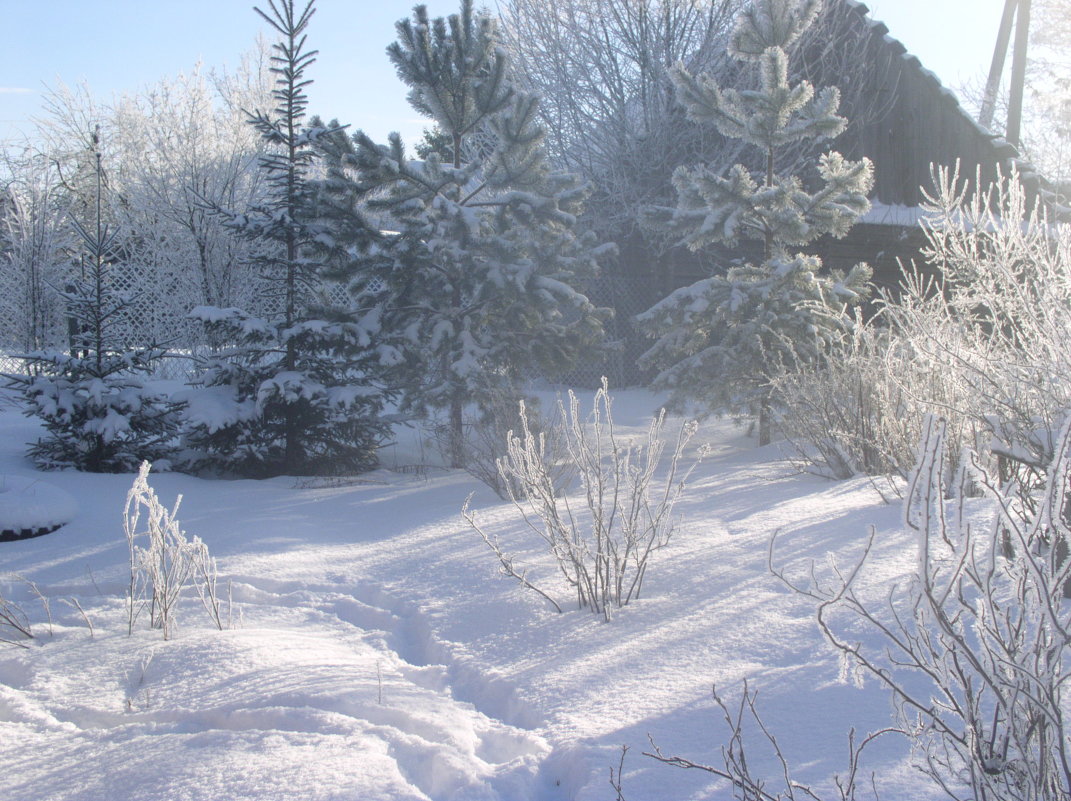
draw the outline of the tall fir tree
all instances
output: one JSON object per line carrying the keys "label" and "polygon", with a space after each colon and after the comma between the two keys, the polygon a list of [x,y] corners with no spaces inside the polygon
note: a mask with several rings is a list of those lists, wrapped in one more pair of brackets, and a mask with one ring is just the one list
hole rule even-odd
{"label": "tall fir tree", "polygon": [[232,230],[260,245],[257,267],[271,289],[274,315],[259,319],[241,310],[198,307],[191,312],[211,330],[216,340],[230,343],[206,363],[195,384],[201,389],[190,394],[188,443],[199,465],[252,476],[325,474],[361,471],[375,465],[377,448],[389,432],[381,413],[386,391],[378,382],[380,355],[376,347],[378,324],[370,317],[358,318],[327,309],[321,272],[328,254],[338,250],[330,223],[322,218],[310,172],[318,140],[338,133],[338,128],[305,127],[307,72],[317,53],[306,48],[306,31],[315,9],[311,0],[298,12],[293,0],[269,0],[268,11],[254,9],[282,38],[273,45],[272,70],[276,76],[275,109],[251,114],[249,120],[269,148],[259,165],[268,186],[264,203],[240,214],[217,209]]}
{"label": "tall fir tree", "polygon": [[82,220],[70,216],[81,247],[77,271],[60,294],[68,317],[70,351],[36,351],[23,355],[29,371],[24,375],[6,375],[8,386],[22,392],[26,415],[42,419],[47,435],[31,445],[28,455],[42,469],[72,468],[92,472],[135,472],[143,459],[168,467],[177,435],[179,406],[149,384],[155,363],[167,353],[157,342],[133,348],[127,344],[123,317],[129,312],[133,298],[116,286],[115,275],[124,257],[120,232],[105,221],[108,200],[98,131],[90,139],[94,181],[87,199],[87,212]]}
{"label": "tall fir tree", "polygon": [[601,340],[603,315],[578,288],[581,281],[597,272],[599,258],[608,251],[575,229],[586,192],[573,177],[553,172],[548,165],[537,120],[537,100],[516,90],[509,81],[506,55],[498,44],[495,21],[485,13],[475,14],[471,0],[464,0],[459,14],[431,20],[423,6],[397,25],[398,40],[387,49],[401,79],[410,87],[409,100],[414,109],[435,121],[438,146],[428,148],[421,163],[409,160],[396,133],[384,147],[357,133],[352,152],[339,157],[356,171],[356,188],[381,232],[375,246],[350,274],[351,289],[358,301],[375,310],[385,329],[397,334],[398,372],[405,411],[412,413],[447,412],[448,456],[454,466],[464,466],[465,408],[486,405],[493,395],[533,368],[551,376],[571,368],[583,352]]}
{"label": "tall fir tree", "polygon": [[809,82],[789,82],[789,51],[821,10],[821,0],[756,0],[738,16],[729,44],[729,55],[754,69],[757,79],[754,89],[720,89],[712,75],[692,75],[680,64],[673,75],[678,97],[691,119],[758,149],[760,169],[737,164],[725,172],[715,164],[678,168],[673,177],[679,201],[669,220],[670,227],[692,251],[717,242],[735,246],[741,238],[761,241],[764,255],[760,264],[745,263],[676,291],[639,317],[654,342],[642,361],[658,369],[656,384],[671,391],[676,403],[696,401],[714,408],[759,412],[759,444],[769,444],[771,405],[769,378],[778,371],[816,362],[851,321],[847,309],[867,295],[871,270],[862,263],[847,274],[822,273],[822,262],[815,256],[789,252],[826,234],[841,238],[868,208],[873,171],[870,160],[849,161],[833,150],[818,157],[814,177],[777,173],[778,155],[788,149],[839,135],[847,123],[838,113],[839,93],[835,87],[816,92]]}

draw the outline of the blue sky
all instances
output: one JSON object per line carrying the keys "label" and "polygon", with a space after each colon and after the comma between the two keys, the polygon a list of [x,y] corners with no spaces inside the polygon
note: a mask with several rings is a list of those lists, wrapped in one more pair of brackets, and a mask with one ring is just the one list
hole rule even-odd
{"label": "blue sky", "polygon": [[[252,10],[257,0],[0,0],[0,54],[0,138],[10,138],[40,111],[42,94],[60,81],[73,86],[85,80],[95,97],[105,100],[187,70],[200,60],[208,67],[236,67],[240,54],[252,48],[258,34],[271,35],[266,25]],[[311,111],[363,129],[380,141],[395,129],[411,142],[426,124],[405,103],[405,91],[383,51],[394,38],[394,22],[410,14],[413,3],[396,0],[319,0],[310,31],[310,45],[321,53],[309,73],[315,83],[310,87]],[[873,0],[867,4],[880,21],[950,87],[987,70],[1004,0]],[[425,0],[433,17],[456,12],[458,0]]]}

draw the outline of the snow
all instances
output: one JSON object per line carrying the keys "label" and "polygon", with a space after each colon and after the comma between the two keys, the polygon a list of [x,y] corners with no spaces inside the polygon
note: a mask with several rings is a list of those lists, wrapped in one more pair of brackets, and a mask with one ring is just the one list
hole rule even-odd
{"label": "snow", "polygon": [[905,228],[917,228],[924,215],[920,208],[916,206],[908,206],[900,204],[886,204],[872,200],[870,204],[870,209],[857,220],[858,223],[898,226]]}
{"label": "snow", "polygon": [[[879,599],[913,568],[915,545],[899,524],[900,509],[884,504],[865,479],[834,483],[795,473],[772,447],[759,449],[728,421],[705,423],[693,444],[711,446],[678,506],[684,526],[652,559],[642,597],[606,621],[585,610],[555,614],[544,600],[497,573],[495,559],[459,515],[469,493],[479,521],[538,579],[553,587],[556,571],[509,506],[464,473],[432,467],[414,475],[382,469],[349,481],[210,481],[174,473],[150,474],[150,482],[166,507],[182,494],[181,527],[204,541],[218,561],[221,589],[230,599],[230,628],[217,632],[192,593],[183,603],[173,640],[143,627],[127,637],[124,594],[129,573],[120,513],[133,476],[51,472],[46,481],[78,500],[78,514],[48,536],[0,544],[0,594],[27,611],[37,636],[24,647],[0,646],[0,797],[8,801],[214,800],[601,801],[614,796],[607,779],[625,744],[624,791],[631,801],[711,801],[729,796],[709,775],[665,767],[641,755],[651,736],[664,751],[715,764],[725,731],[710,697],[711,684],[734,700],[745,677],[759,692],[759,707],[802,780],[828,791],[834,771],[843,770],[849,726],[863,733],[889,724],[887,695],[872,682],[861,689],[840,680],[839,662],[817,632],[810,603],[788,592],[766,569],[769,538],[778,532],[775,560],[796,575],[833,552],[846,565],[864,546],[868,523],[878,528],[872,566],[860,591]],[[886,799],[939,797],[909,765],[906,743],[883,737],[865,759]],[[37,436],[34,422],[9,409],[0,412],[0,472],[28,482],[42,479],[22,456],[23,444]],[[643,391],[613,393],[618,435],[644,434],[658,400]],[[396,464],[423,464],[419,443],[404,429],[390,459]],[[778,767],[755,740],[753,761],[775,780]],[[31,580],[50,601],[52,624],[28,584]],[[78,601],[93,625],[91,633],[78,610],[62,601]]]}
{"label": "snow", "polygon": [[63,525],[71,520],[76,514],[77,504],[74,498],[66,492],[48,482],[31,477],[0,475],[0,532],[45,529]]}

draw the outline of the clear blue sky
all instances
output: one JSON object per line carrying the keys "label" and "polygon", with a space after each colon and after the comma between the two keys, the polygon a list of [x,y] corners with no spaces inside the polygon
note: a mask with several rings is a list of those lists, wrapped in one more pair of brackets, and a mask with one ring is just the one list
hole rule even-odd
{"label": "clear blue sky", "polygon": [[[0,138],[10,137],[40,111],[42,93],[60,81],[72,86],[86,81],[95,97],[105,100],[190,69],[199,59],[208,67],[236,67],[240,54],[251,49],[259,33],[272,38],[266,24],[251,10],[258,0],[0,0]],[[383,50],[394,38],[394,22],[409,15],[414,3],[397,0],[318,0],[308,40],[320,55],[308,74],[315,80],[309,91],[312,112],[366,130],[375,140],[384,140],[388,132],[398,129],[410,143],[426,124],[407,106],[404,90]],[[947,85],[952,87],[987,70],[1004,0],[870,0],[872,16],[886,23],[892,33]],[[456,12],[458,0],[425,0],[433,17]]]}

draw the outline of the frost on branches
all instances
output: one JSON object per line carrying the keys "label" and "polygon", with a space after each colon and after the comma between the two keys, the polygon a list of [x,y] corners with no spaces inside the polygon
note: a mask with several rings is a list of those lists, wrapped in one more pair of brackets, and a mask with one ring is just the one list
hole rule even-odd
{"label": "frost on branches", "polygon": [[337,309],[328,313],[319,295],[324,248],[331,249],[331,225],[318,214],[316,188],[309,175],[317,142],[339,129],[302,126],[307,106],[305,70],[314,60],[315,51],[305,50],[305,31],[314,12],[311,1],[298,13],[292,0],[269,0],[269,13],[256,10],[282,37],[273,47],[276,109],[250,115],[250,122],[269,149],[259,162],[267,185],[267,199],[244,215],[216,210],[238,235],[263,245],[256,266],[271,289],[265,305],[277,311],[272,317],[258,318],[242,310],[199,307],[192,314],[209,328],[215,342],[229,343],[204,364],[194,384],[202,389],[191,394],[188,442],[196,465],[253,476],[355,472],[374,466],[377,446],[387,434],[387,424],[380,419],[384,393],[377,381],[381,359],[373,343],[379,324],[371,317],[357,318]]}
{"label": "frost on branches", "polygon": [[[81,275],[69,281],[62,295],[70,328],[70,352],[40,350],[22,356],[28,368],[25,375],[6,375],[8,386],[22,393],[26,415],[40,417],[48,434],[30,446],[29,455],[43,469],[71,468],[92,472],[124,472],[134,470],[145,459],[155,459],[164,468],[176,434],[178,406],[146,385],[154,364],[166,351],[153,342],[133,349],[125,344],[121,324],[132,299],[112,286],[113,271],[120,265],[122,255],[118,233],[103,221],[105,197],[100,154],[95,150],[95,201],[88,221],[71,220],[82,246]],[[95,149],[99,142],[94,133],[92,143]]]}
{"label": "frost on branches", "polygon": [[829,234],[840,238],[869,207],[867,196],[872,184],[872,165],[868,160],[848,161],[834,151],[818,159],[815,176],[781,175],[774,170],[779,152],[805,141],[836,137],[847,124],[837,113],[840,93],[834,87],[817,91],[805,81],[792,85],[788,81],[789,50],[821,10],[819,0],[758,0],[738,17],[728,53],[757,72],[757,86],[748,90],[720,89],[711,75],[692,75],[680,64],[673,73],[678,96],[693,121],[706,124],[759,150],[766,169],[755,171],[740,163],[723,173],[717,166],[680,167],[673,176],[679,202],[667,224],[692,251],[720,242],[733,246],[742,238],[762,241],[765,257],[761,264],[744,264],[677,291],[639,317],[641,323],[656,342],[643,358],[646,364],[660,368],[655,383],[672,391],[675,403],[696,399],[713,408],[759,411],[760,445],[770,442],[770,378],[779,371],[818,360],[833,339],[849,325],[848,308],[866,295],[871,269],[860,263],[846,275],[823,274],[819,258],[789,251]]}
{"label": "frost on branches", "polygon": [[384,328],[399,335],[397,346],[404,409],[415,413],[447,410],[450,460],[458,467],[463,463],[463,410],[470,404],[479,404],[531,368],[553,375],[566,370],[601,337],[603,316],[577,288],[580,281],[596,272],[598,258],[607,250],[574,231],[585,193],[570,176],[553,173],[547,165],[535,98],[518,92],[509,82],[506,56],[498,45],[494,21],[486,14],[474,14],[471,1],[465,0],[459,14],[430,21],[423,6],[397,25],[399,39],[387,50],[403,81],[411,87],[409,99],[415,109],[433,119],[449,144],[446,154],[432,152],[424,162],[410,162],[397,135],[381,147],[359,132],[354,138],[356,148],[344,156],[355,169],[358,193],[369,198],[368,211],[381,220],[377,243],[350,277],[350,289],[362,304],[374,309]]}

